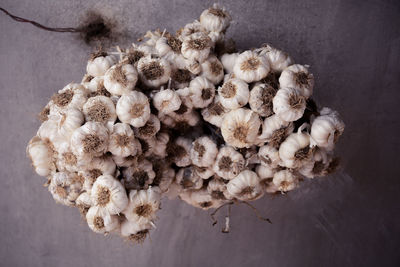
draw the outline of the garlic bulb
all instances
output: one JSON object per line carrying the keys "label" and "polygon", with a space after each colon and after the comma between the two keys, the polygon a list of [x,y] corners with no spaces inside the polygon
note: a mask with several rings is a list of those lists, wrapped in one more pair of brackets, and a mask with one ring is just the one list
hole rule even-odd
{"label": "garlic bulb", "polygon": [[141,127],[145,125],[147,121],[150,117],[150,107],[148,99],[145,94],[137,91],[133,91],[129,93],[122,95],[118,101],[116,107],[116,112],[120,121],[122,122],[130,124],[135,127]]}
{"label": "garlic bulb", "polygon": [[205,188],[200,190],[189,190],[184,192],[179,195],[182,200],[186,202],[190,205],[200,208],[204,210],[207,210],[211,208],[217,208],[223,204],[224,202],[221,200],[217,200],[212,198]]}
{"label": "garlic bulb", "polygon": [[313,150],[310,146],[310,135],[301,131],[302,128],[300,127],[297,133],[293,133],[287,137],[285,141],[280,145],[279,150],[279,155],[285,167],[292,168],[296,168],[302,165],[304,161],[308,160],[312,155]]}
{"label": "garlic bulb", "polygon": [[116,61],[115,57],[104,52],[100,51],[92,54],[90,59],[88,61],[86,69],[88,74],[94,77],[99,76],[103,76],[108,69],[113,65],[117,62]]}
{"label": "garlic bulb", "polygon": [[277,167],[282,164],[281,158],[280,158],[278,149],[269,145],[265,145],[261,147],[260,148],[258,152],[258,157],[260,160],[261,165],[276,167]]}
{"label": "garlic bulb", "polygon": [[260,116],[267,117],[273,114],[273,109],[272,100],[276,94],[276,90],[271,86],[266,84],[261,83],[256,85],[252,88],[250,92],[249,103],[250,107],[253,111],[258,113]]}
{"label": "garlic bulb", "polygon": [[189,87],[189,96],[192,103],[195,108],[202,108],[206,107],[212,102],[215,95],[215,89],[214,84],[210,82],[207,78],[201,77],[197,77],[191,81]]}
{"label": "garlic bulb", "polygon": [[93,157],[100,156],[107,151],[108,144],[108,140],[109,136],[107,128],[102,124],[98,122],[86,122],[84,125],[74,131],[71,137],[71,148],[74,153],[79,156],[84,157]]}
{"label": "garlic bulb", "polygon": [[154,188],[150,187],[149,189],[145,190],[131,190],[129,194],[129,203],[123,213],[128,220],[137,222],[139,224],[145,224],[156,219],[156,212],[159,210],[161,197],[159,188],[155,187]]}
{"label": "garlic bulb", "polygon": [[123,180],[125,188],[129,190],[138,190],[147,189],[152,182],[155,177],[155,173],[153,170],[153,166],[151,162],[145,159],[141,159],[134,163],[129,167],[122,171],[123,175]]}
{"label": "garlic bulb", "polygon": [[91,197],[90,197],[89,193],[85,192],[84,192],[79,195],[75,202],[75,206],[79,209],[80,213],[86,218],[86,215],[89,209],[92,205]]}
{"label": "garlic bulb", "polygon": [[113,126],[112,134],[111,134],[109,139],[108,150],[114,155],[122,157],[126,157],[131,155],[133,156],[137,154],[140,149],[140,143],[134,138],[134,133],[129,124],[123,123],[118,123]]}
{"label": "garlic bulb", "polygon": [[153,168],[155,173],[155,177],[153,181],[153,185],[158,187],[160,189],[161,193],[163,193],[167,192],[175,177],[175,170],[168,166],[168,165],[166,161],[157,159],[151,163],[153,163]]}
{"label": "garlic bulb", "polygon": [[288,122],[297,120],[302,117],[303,114],[306,107],[305,97],[296,89],[288,87],[284,87],[279,89],[273,99],[273,111],[283,120]]}
{"label": "garlic bulb", "polygon": [[216,177],[212,179],[211,179],[208,184],[207,186],[207,190],[213,199],[220,200],[224,200],[228,199],[229,195],[228,195],[225,182],[221,179]]}
{"label": "garlic bulb", "polygon": [[264,180],[268,178],[272,178],[274,175],[274,169],[270,166],[266,164],[262,165],[261,164],[256,166],[256,172],[258,176],[261,180]]}
{"label": "garlic bulb", "polygon": [[136,222],[126,220],[121,223],[121,235],[128,238],[128,240],[139,244],[143,243],[146,238],[148,235],[151,228],[151,224],[139,224]]}
{"label": "garlic bulb", "polygon": [[27,153],[31,160],[33,166],[37,174],[41,176],[48,176],[56,171],[56,167],[54,163],[54,148],[47,142],[40,139],[39,137],[35,136],[30,141],[27,148]]}
{"label": "garlic bulb", "polygon": [[110,232],[117,228],[119,224],[118,216],[114,215],[111,215],[104,210],[96,206],[92,206],[94,207],[90,207],[86,215],[86,218],[89,228],[93,231],[97,233],[105,234]]}
{"label": "garlic bulb", "polygon": [[159,112],[166,114],[176,111],[180,108],[182,102],[178,94],[173,90],[169,89],[165,89],[158,92],[154,95],[153,100],[153,104]]}
{"label": "garlic bulb", "polygon": [[169,134],[164,132],[158,132],[155,137],[156,141],[156,144],[153,151],[153,154],[159,157],[164,158],[167,156],[166,149],[170,139],[169,136]]}
{"label": "garlic bulb", "polygon": [[111,175],[103,175],[98,177],[92,187],[91,194],[93,200],[93,204],[103,209],[111,215],[118,214],[124,210],[128,204],[128,198],[124,186],[117,180]]}
{"label": "garlic bulb", "polygon": [[204,120],[218,127],[221,127],[223,120],[224,114],[228,112],[229,110],[224,107],[220,102],[219,99],[219,94],[214,97],[213,103],[212,103],[201,111],[201,114]]}
{"label": "garlic bulb", "polygon": [[174,181],[184,189],[198,189],[202,188],[203,184],[203,180],[196,172],[194,167],[184,167],[186,168],[181,168],[177,173]]}
{"label": "garlic bulb", "polygon": [[307,98],[311,95],[313,91],[314,81],[314,76],[308,70],[307,66],[296,64],[288,67],[283,70],[279,78],[279,83],[281,87],[290,87],[299,90],[301,94]]}
{"label": "garlic bulb", "polygon": [[174,141],[176,142],[170,143],[167,147],[167,157],[174,162],[177,166],[182,167],[183,167],[187,166],[191,164],[190,154],[191,144],[191,140],[186,138],[180,137],[179,137]]}
{"label": "garlic bulb", "polygon": [[196,20],[191,23],[186,24],[185,26],[178,31],[177,35],[179,39],[183,41],[186,37],[188,37],[193,34],[199,32],[204,32],[205,30],[201,24],[198,20]]}
{"label": "garlic bulb", "polygon": [[[266,45],[260,49],[260,55],[265,55],[268,60],[270,64],[271,70],[279,73],[283,71],[284,69],[293,64],[293,60],[292,59],[287,53],[273,47],[267,44],[268,45]],[[292,86],[286,85],[290,88]]]}
{"label": "garlic bulb", "polygon": [[117,64],[112,67],[105,73],[104,78],[104,86],[107,90],[109,92],[114,95],[120,95],[128,93],[133,90],[135,86],[138,79],[138,74],[136,70],[133,65],[127,64]]}
{"label": "garlic bulb", "polygon": [[248,170],[244,170],[237,176],[228,182],[227,186],[227,190],[229,194],[238,199],[244,201],[254,200],[259,198],[263,196],[264,192],[262,186],[261,188],[260,180],[256,173],[252,171]]}
{"label": "garlic bulb", "polygon": [[216,4],[212,5],[214,6],[208,9],[204,10],[200,16],[200,22],[202,26],[203,27],[208,31],[221,32],[225,30],[228,28],[231,20],[231,16],[226,12],[225,8],[221,7],[220,7]]}
{"label": "garlic bulb", "polygon": [[224,116],[223,122],[221,128],[222,135],[226,143],[234,147],[242,148],[251,146],[256,139],[261,123],[259,118],[257,114],[250,110],[243,108],[233,110],[228,113]]}
{"label": "garlic bulb", "polygon": [[268,142],[269,145],[273,147],[278,148],[288,135],[293,132],[294,128],[293,123],[284,121],[279,117],[275,114],[264,120],[262,133],[259,137],[259,139],[265,142]]}
{"label": "garlic bulb", "polygon": [[79,84],[70,83],[61,90],[59,90],[57,94],[53,95],[49,104],[50,110],[50,114],[60,114],[60,112],[65,111],[71,108],[81,109],[84,104],[87,100],[86,93],[87,95],[87,89],[83,86]]}
{"label": "garlic bulb", "polygon": [[223,84],[223,86],[218,89],[218,93],[220,97],[219,99],[221,103],[225,108],[230,109],[236,109],[242,107],[248,103],[250,93],[249,92],[248,84],[236,78],[232,78]]}
{"label": "garlic bulb", "polygon": [[65,142],[58,148],[57,154],[57,158],[56,162],[57,170],[62,171],[77,172],[82,166],[82,161],[78,161],[78,156],[73,153],[70,147],[69,143]]}
{"label": "garlic bulb", "polygon": [[165,36],[160,37],[156,42],[155,47],[160,57],[163,57],[169,53],[175,53],[180,54],[182,43],[183,42],[169,33],[166,33]]}
{"label": "garlic bulb", "polygon": [[236,77],[248,83],[259,81],[268,75],[266,74],[270,71],[270,67],[267,57],[261,56],[254,52],[250,51],[245,51],[239,55],[235,61],[234,68],[233,66],[233,71]]}
{"label": "garlic bulb", "polygon": [[138,62],[138,69],[139,75],[141,79],[147,86],[152,87],[157,87],[161,85],[166,83],[170,79],[171,73],[171,68],[169,63],[165,59],[151,58],[150,56],[141,58]]}
{"label": "garlic bulb", "polygon": [[194,172],[203,179],[208,179],[215,174],[214,170],[213,170],[212,166],[205,167],[201,167],[194,165],[193,164],[194,170]]}
{"label": "garlic bulb", "polygon": [[205,136],[198,138],[194,141],[190,150],[190,156],[192,163],[193,164],[200,167],[207,167],[212,165],[218,152],[218,150],[217,146],[209,137]]}
{"label": "garlic bulb", "polygon": [[233,147],[229,146],[223,146],[219,151],[216,159],[214,165],[214,170],[216,174],[225,179],[230,180],[237,176],[241,172],[245,169],[245,160],[242,154],[236,151]]}
{"label": "garlic bulb", "polygon": [[316,145],[319,147],[324,148],[330,151],[333,149],[336,142],[343,132],[345,126],[343,122],[340,118],[338,112],[332,110],[328,108],[323,108],[320,112],[320,116],[316,117],[312,124],[311,129],[311,135],[312,139],[311,141],[312,145]]}
{"label": "garlic bulb", "polygon": [[160,129],[160,120],[154,115],[152,113],[144,126],[138,128],[134,128],[134,130],[135,136],[141,139],[149,139],[155,136]]}
{"label": "garlic bulb", "polygon": [[55,201],[64,205],[73,206],[80,193],[82,188],[83,180],[78,174],[65,172],[57,172],[52,175],[50,184],[48,188],[52,195]]}
{"label": "garlic bulb", "polygon": [[323,176],[329,174],[328,169],[330,164],[334,159],[323,149],[315,149],[315,150],[312,156],[303,166],[298,169],[299,173],[308,178],[313,178],[319,176]]}
{"label": "garlic bulb", "polygon": [[109,97],[98,95],[100,96],[90,97],[83,107],[83,112],[85,116],[86,121],[93,121],[103,123],[111,130],[114,123],[117,118],[117,115],[115,109],[115,105]]}
{"label": "garlic bulb", "polygon": [[172,88],[181,89],[189,86],[190,81],[192,80],[192,76],[191,72],[187,69],[183,68],[184,69],[176,68],[178,69],[173,69],[171,72],[171,84]]}
{"label": "garlic bulb", "polygon": [[223,66],[221,62],[219,61],[217,57],[213,56],[209,56],[201,65],[201,67],[202,71],[201,76],[206,78],[214,84],[218,84],[223,80],[224,76]]}
{"label": "garlic bulb", "polygon": [[235,63],[239,55],[239,53],[235,53],[229,54],[227,53],[222,55],[221,60],[223,66],[227,74],[228,73],[233,73],[233,69],[235,65]]}
{"label": "garlic bulb", "polygon": [[196,32],[184,38],[182,45],[181,51],[183,56],[193,62],[194,61],[201,63],[207,59],[209,55],[212,46],[212,42],[209,36],[206,34],[202,32]]}
{"label": "garlic bulb", "polygon": [[292,190],[296,188],[298,185],[298,180],[291,171],[286,169],[287,170],[282,170],[275,173],[273,179],[273,184],[277,187],[279,191],[283,192],[287,192]]}

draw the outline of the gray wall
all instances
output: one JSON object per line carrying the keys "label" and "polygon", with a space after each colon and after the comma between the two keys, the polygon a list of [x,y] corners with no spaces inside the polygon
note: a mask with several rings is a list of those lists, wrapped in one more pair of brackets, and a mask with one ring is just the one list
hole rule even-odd
{"label": "gray wall", "polygon": [[[71,81],[79,81],[84,73],[87,56],[91,49],[71,34],[45,32],[27,24],[18,23],[0,14],[0,123],[1,127],[0,164],[0,266],[161,266],[400,266],[399,163],[399,143],[400,21],[400,1],[347,1],[343,0],[269,1],[220,1],[230,8],[234,21],[229,32],[240,48],[255,47],[266,41],[287,51],[300,63],[311,65],[316,78],[315,97],[319,104],[335,108],[342,114],[347,126],[337,150],[342,159],[342,170],[332,176],[303,183],[300,189],[285,196],[263,198],[255,203],[259,210],[273,221],[273,225],[257,220],[252,211],[244,206],[234,207],[231,219],[232,230],[230,234],[222,234],[220,225],[212,227],[208,213],[193,208],[177,200],[163,202],[156,229],[142,246],[131,246],[117,237],[104,237],[91,232],[74,209],[55,204],[51,196],[43,186],[44,180],[34,173],[25,154],[26,144],[40,126],[34,115],[47,103],[52,94]],[[86,9],[93,7],[105,10],[123,24],[125,32],[133,40],[146,30],[159,27],[174,30],[199,16],[200,12],[213,2],[207,1],[137,1],[121,0],[109,2],[101,0],[71,1],[39,0],[2,0],[0,5],[15,14],[55,26],[75,26]]]}

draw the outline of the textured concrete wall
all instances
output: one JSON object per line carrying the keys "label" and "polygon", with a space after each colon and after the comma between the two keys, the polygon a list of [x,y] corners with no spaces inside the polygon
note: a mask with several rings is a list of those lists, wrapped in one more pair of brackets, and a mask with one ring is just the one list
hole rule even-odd
{"label": "textured concrete wall", "polygon": [[[298,190],[285,196],[272,198],[266,197],[255,203],[259,210],[273,221],[272,226],[256,219],[252,211],[244,206],[234,207],[231,219],[232,230],[230,234],[220,234],[220,226],[212,227],[208,213],[193,208],[177,200],[163,202],[156,229],[142,246],[130,246],[117,237],[104,237],[91,232],[74,209],[55,204],[51,196],[42,185],[44,181],[34,173],[25,154],[26,144],[35,133],[39,125],[35,115],[47,102],[52,94],[71,81],[79,81],[84,73],[87,56],[91,49],[71,34],[52,33],[13,21],[4,15],[0,14],[0,123],[1,127],[0,164],[0,266],[273,266],[400,266],[399,164],[398,155],[400,122],[398,118],[400,95],[400,1],[376,1],[317,0],[295,1],[259,0],[254,1],[220,1],[230,9],[234,21],[229,32],[240,48],[253,47],[268,42],[289,52],[297,62],[310,65],[316,78],[315,97],[318,103],[337,109],[342,115],[347,125],[346,131],[338,147],[338,153],[342,158],[343,170],[332,176],[306,183]],[[71,1],[37,0],[2,0],[0,5],[18,15],[56,26],[74,26],[87,9],[94,7],[105,10],[124,25],[125,33],[133,40],[146,30],[159,27],[174,30],[197,17],[203,9],[210,5],[211,1],[137,1],[121,0],[109,2],[101,0]],[[222,222],[224,212],[219,216]]]}

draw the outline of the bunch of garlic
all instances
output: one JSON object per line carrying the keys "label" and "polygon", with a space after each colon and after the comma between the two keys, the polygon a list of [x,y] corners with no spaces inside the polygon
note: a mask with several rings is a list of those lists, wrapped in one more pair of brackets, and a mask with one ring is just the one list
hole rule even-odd
{"label": "bunch of garlic", "polygon": [[147,32],[143,41],[124,49],[117,48],[117,52],[98,51],[92,54],[87,64],[87,71],[80,84],[70,83],[54,95],[40,114],[43,123],[28,145],[27,152],[37,173],[48,178],[48,189],[57,202],[78,208],[94,232],[106,234],[114,232],[133,241],[142,242],[154,227],[162,196],[178,197],[193,206],[204,209],[215,208],[233,201],[251,201],[261,198],[266,193],[282,193],[295,189],[303,179],[326,175],[334,171],[338,161],[333,155],[334,146],[345,127],[337,112],[327,108],[318,111],[313,107],[311,97],[315,80],[307,65],[295,64],[288,54],[269,45],[260,48],[234,53],[226,53],[225,33],[232,19],[225,9],[215,5],[201,13],[200,19],[186,25],[174,34],[160,30]]}

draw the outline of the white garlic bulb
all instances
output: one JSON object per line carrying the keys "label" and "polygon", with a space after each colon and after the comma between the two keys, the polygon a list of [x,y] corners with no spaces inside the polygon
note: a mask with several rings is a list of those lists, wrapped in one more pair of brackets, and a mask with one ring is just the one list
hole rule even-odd
{"label": "white garlic bulb", "polygon": [[258,153],[258,158],[260,159],[260,163],[263,165],[275,167],[278,167],[278,165],[282,165],[282,162],[280,157],[279,156],[279,150],[276,148],[269,145],[265,145],[261,147],[260,146]]}
{"label": "white garlic bulb", "polygon": [[134,129],[135,136],[140,139],[149,139],[155,136],[160,129],[160,120],[155,115],[151,114],[145,125],[141,127],[135,128]]}
{"label": "white garlic bulb", "polygon": [[82,189],[83,180],[79,175],[75,173],[61,172],[57,172],[52,175],[50,183],[48,188],[56,202],[69,206],[73,206],[80,193]]}
{"label": "white garlic bulb", "polygon": [[123,175],[123,180],[125,188],[129,190],[138,190],[147,189],[154,179],[156,175],[153,170],[153,166],[151,162],[145,159],[140,159],[135,162],[129,167],[122,171]]}
{"label": "white garlic bulb", "polygon": [[151,187],[146,190],[131,190],[129,193],[129,203],[125,210],[122,212],[129,221],[134,221],[140,224],[145,224],[156,219],[156,213],[160,207],[161,196],[160,191],[158,187]]}
{"label": "white garlic bulb", "polygon": [[298,185],[298,180],[295,176],[291,171],[286,169],[287,170],[282,170],[275,173],[272,181],[279,191],[283,192],[287,192],[292,190],[295,189]]}
{"label": "white garlic bulb", "polygon": [[221,32],[227,29],[229,26],[231,20],[231,16],[226,12],[225,8],[221,7],[220,7],[216,4],[213,5],[213,6],[208,9],[204,10],[200,16],[200,22],[203,27],[208,31]]}
{"label": "white garlic bulb", "polygon": [[304,161],[308,160],[312,155],[313,150],[310,146],[310,135],[301,131],[303,127],[300,127],[297,133],[293,133],[288,136],[284,142],[280,145],[279,150],[279,155],[281,159],[284,166],[290,168],[296,168],[302,165]]}
{"label": "white garlic bulb", "polygon": [[138,62],[138,71],[141,79],[147,86],[152,87],[157,87],[163,84],[167,83],[170,78],[171,74],[171,67],[169,63],[165,59],[159,58],[152,58],[149,56],[147,57],[142,57]]}
{"label": "white garlic bulb", "polygon": [[260,49],[260,55],[265,55],[267,58],[270,64],[271,70],[278,73],[282,72],[283,70],[294,63],[291,57],[285,52],[275,48],[267,44]]}
{"label": "white garlic bulb", "polygon": [[192,146],[190,152],[190,156],[192,163],[193,164],[200,167],[208,167],[212,165],[218,152],[218,149],[216,144],[207,136],[203,136],[201,137],[196,139],[192,144]]}
{"label": "white garlic bulb", "polygon": [[128,93],[133,90],[135,86],[138,79],[138,74],[135,68],[130,64],[117,64],[112,67],[105,73],[104,78],[104,86],[111,94],[116,95],[120,95]]}
{"label": "white garlic bulb", "polygon": [[94,77],[99,76],[103,76],[110,67],[114,65],[116,61],[115,57],[104,52],[99,51],[101,52],[92,53],[90,60],[89,58],[86,69],[88,74]]}
{"label": "white garlic bulb", "polygon": [[255,172],[248,170],[244,170],[237,176],[229,181],[227,185],[227,190],[229,194],[238,199],[244,201],[254,200],[259,198],[263,196],[264,192],[262,187],[260,183],[260,179]]}
{"label": "white garlic bulb", "polygon": [[223,80],[224,76],[223,66],[216,56],[209,56],[201,65],[201,67],[202,71],[201,76],[206,78],[214,84],[218,84]]}
{"label": "white garlic bulb", "polygon": [[109,213],[102,209],[96,206],[91,206],[93,207],[90,207],[86,215],[86,220],[91,230],[97,233],[105,234],[110,232],[116,229],[119,225],[119,221],[118,216],[114,215],[110,215]]}
{"label": "white garlic bulb", "polygon": [[273,168],[269,165],[265,164],[259,164],[261,165],[257,165],[255,170],[258,176],[261,180],[261,181],[267,179],[267,178],[271,178],[273,177],[275,172]]}
{"label": "white garlic bulb", "polygon": [[94,205],[99,207],[103,209],[111,215],[118,214],[124,210],[128,204],[128,197],[125,190],[124,186],[116,179],[111,175],[103,175],[98,177],[93,185],[91,192],[91,195]]}
{"label": "white garlic bulb", "polygon": [[191,140],[183,137],[179,137],[175,140],[174,144],[167,148],[167,156],[171,158],[178,167],[183,167],[187,166],[191,164],[190,154],[191,144]]}
{"label": "white garlic bulb", "polygon": [[57,154],[57,160],[56,162],[57,170],[62,171],[77,172],[82,166],[83,161],[79,161],[79,157],[73,153],[70,147],[69,143],[65,142],[66,143],[62,143],[58,149]]}
{"label": "white garlic bulb", "polygon": [[297,120],[302,117],[303,114],[306,107],[306,101],[304,96],[297,89],[288,87],[281,87],[277,92],[273,100],[273,111],[283,120],[288,122]]}
{"label": "white garlic bulb", "polygon": [[212,42],[209,36],[206,34],[202,32],[196,32],[184,38],[182,45],[181,51],[183,56],[193,62],[196,61],[200,63],[201,63],[207,59],[209,55],[212,46]]}
{"label": "white garlic bulb", "polygon": [[54,149],[50,143],[42,140],[39,137],[35,136],[30,141],[27,148],[27,153],[31,160],[33,166],[37,174],[41,176],[48,176],[56,171],[56,167],[54,163],[55,157]]}
{"label": "white garlic bulb", "polygon": [[307,98],[311,95],[313,91],[314,81],[314,76],[308,70],[307,66],[296,64],[288,67],[283,70],[279,78],[279,83],[281,87],[289,87],[294,88],[300,91],[302,95]]}
{"label": "white garlic bulb", "polygon": [[84,86],[80,84],[71,83],[66,85],[63,89],[59,90],[57,94],[53,95],[49,104],[50,110],[50,114],[60,114],[60,112],[65,111],[71,108],[81,109],[84,104],[87,100],[87,90]]}
{"label": "white garlic bulb", "polygon": [[212,102],[215,95],[215,89],[214,84],[210,82],[207,78],[201,77],[197,77],[191,81],[189,87],[189,97],[193,105],[193,107],[198,108],[202,108],[206,107]]}
{"label": "white garlic bulb", "polygon": [[217,208],[225,202],[222,200],[213,199],[206,189],[201,189],[199,190],[189,190],[185,191],[179,195],[180,198],[187,203],[192,206],[200,208],[204,210],[207,210],[211,208]]}
{"label": "white garlic bulb", "polygon": [[117,118],[117,115],[115,110],[115,106],[113,102],[110,98],[105,96],[100,95],[93,97],[89,98],[83,107],[83,112],[85,116],[86,121],[93,121],[103,123],[106,125],[108,129],[112,129],[114,123]]}
{"label": "white garlic bulb", "polygon": [[149,231],[152,227],[150,223],[146,224],[138,224],[137,222],[133,221],[126,220],[121,223],[121,235],[129,240],[139,244],[143,243],[146,238],[149,234]]}
{"label": "white garlic bulb", "polygon": [[254,52],[250,51],[245,51],[239,55],[235,61],[234,68],[233,66],[233,71],[236,77],[248,83],[259,81],[265,77],[266,77],[270,69],[269,63],[267,57],[261,56]]}
{"label": "white garlic bulb", "polygon": [[204,120],[218,127],[221,127],[223,119],[224,114],[228,112],[229,110],[224,107],[220,102],[219,99],[219,95],[215,95],[213,103],[206,107],[207,108],[202,109],[201,114]]}
{"label": "white garlic bulb", "polygon": [[261,84],[257,84],[251,89],[249,99],[249,103],[250,107],[253,111],[258,113],[260,116],[267,117],[273,114],[273,107],[272,100],[276,94],[276,90],[271,86],[267,84],[259,83]]}
{"label": "white garlic bulb", "polygon": [[221,103],[225,108],[230,109],[236,109],[242,107],[248,103],[250,93],[249,91],[248,84],[239,79],[233,78],[225,82],[222,87],[218,88],[218,93],[220,97],[219,99]]}
{"label": "white garlic bulb", "polygon": [[217,175],[225,179],[230,180],[237,176],[241,172],[245,169],[245,165],[246,163],[244,158],[242,154],[236,151],[233,147],[229,146],[223,146],[219,151],[216,159],[214,165],[214,170]]}
{"label": "white garlic bulb", "polygon": [[320,116],[316,117],[312,123],[311,128],[311,135],[312,139],[311,141],[312,145],[316,145],[319,147],[324,148],[328,150],[333,150],[335,144],[343,132],[345,126],[344,122],[340,118],[338,112],[332,110],[328,108],[323,108],[320,112]]}
{"label": "white garlic bulb", "polygon": [[140,143],[135,139],[133,131],[129,125],[125,123],[118,123],[113,125],[113,129],[109,139],[108,150],[114,155],[122,157],[126,157],[131,155],[135,156],[140,149]]}
{"label": "white garlic bulb", "polygon": [[213,170],[212,166],[205,167],[201,167],[194,165],[193,164],[194,170],[194,172],[203,179],[208,179],[215,174],[214,170]]}
{"label": "white garlic bulb", "polygon": [[226,184],[221,178],[216,177],[212,179],[211,179],[208,184],[207,186],[207,190],[213,199],[220,200],[225,200],[229,198],[231,196],[227,193]]}
{"label": "white garlic bulb", "polygon": [[233,110],[226,114],[225,114],[221,128],[221,132],[224,139],[226,143],[234,147],[242,148],[251,146],[253,144],[257,137],[261,123],[259,118],[257,114],[250,110],[243,108]]}
{"label": "white garlic bulb", "polygon": [[86,122],[84,125],[74,131],[71,137],[71,148],[73,152],[77,155],[81,157],[93,157],[100,156],[107,151],[108,144],[108,140],[109,136],[107,128],[102,124],[98,122]]}
{"label": "white garlic bulb", "polygon": [[230,54],[226,53],[221,56],[221,62],[224,68],[226,73],[233,73],[233,69],[235,65],[235,63],[239,55],[239,53],[234,53]]}
{"label": "white garlic bulb", "polygon": [[137,91],[133,91],[129,93],[122,95],[118,101],[116,107],[116,112],[120,121],[126,123],[130,124],[135,127],[141,127],[145,125],[147,121],[150,117],[150,108],[149,101],[145,94]]}
{"label": "white garlic bulb", "polygon": [[166,90],[161,90],[154,95],[153,100],[153,104],[156,108],[156,109],[162,113],[167,114],[177,110],[180,108],[182,102],[179,96],[174,90],[170,89],[164,89]]}
{"label": "white garlic bulb", "polygon": [[169,136],[169,134],[165,132],[158,132],[155,137],[156,141],[156,144],[153,151],[153,154],[159,157],[164,158],[167,156],[167,152],[166,151],[167,145],[170,139]]}
{"label": "white garlic bulb", "polygon": [[279,147],[289,134],[293,132],[294,128],[294,127],[293,123],[284,121],[278,116],[275,114],[264,120],[262,134],[258,137],[261,141],[266,142],[271,146],[276,148],[280,148]]}
{"label": "white garlic bulb", "polygon": [[198,189],[202,188],[203,184],[203,180],[198,174],[195,170],[195,168],[190,166],[190,167],[181,168],[177,173],[174,181],[184,189]]}
{"label": "white garlic bulb", "polygon": [[186,24],[184,27],[179,30],[177,34],[179,39],[182,41],[187,37],[195,33],[200,32],[204,32],[205,30],[201,24],[198,20],[196,20],[191,23]]}

